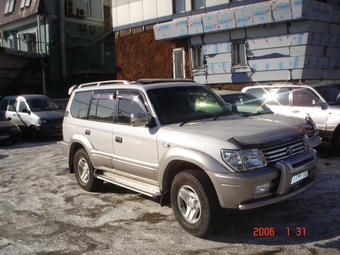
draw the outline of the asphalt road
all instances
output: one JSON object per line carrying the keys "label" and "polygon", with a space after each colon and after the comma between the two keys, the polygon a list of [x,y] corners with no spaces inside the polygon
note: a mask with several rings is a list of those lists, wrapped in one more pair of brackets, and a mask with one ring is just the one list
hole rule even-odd
{"label": "asphalt road", "polygon": [[193,237],[180,228],[173,215],[170,206],[161,207],[157,201],[144,196],[110,184],[105,184],[100,193],[89,193],[78,187],[74,175],[69,173],[66,158],[62,155],[58,142],[61,136],[54,136],[34,143],[27,140],[22,141],[15,145],[8,143],[0,143],[0,254],[158,254],[254,254],[258,255],[281,254],[340,254],[340,154],[330,148],[327,143],[318,147],[319,169],[318,181],[314,187],[301,195],[280,203],[249,211],[236,211],[226,210],[221,218],[218,232],[205,239]]}

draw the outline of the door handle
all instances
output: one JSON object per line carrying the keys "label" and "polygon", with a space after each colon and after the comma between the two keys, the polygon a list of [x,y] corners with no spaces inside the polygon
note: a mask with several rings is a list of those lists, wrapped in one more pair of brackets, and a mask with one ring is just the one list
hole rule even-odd
{"label": "door handle", "polygon": [[115,142],[120,143],[122,143],[123,139],[124,138],[116,136],[115,138]]}
{"label": "door handle", "polygon": [[91,131],[89,130],[85,130],[85,135],[90,135]]}
{"label": "door handle", "polygon": [[299,113],[301,111],[297,110],[293,110],[292,113]]}

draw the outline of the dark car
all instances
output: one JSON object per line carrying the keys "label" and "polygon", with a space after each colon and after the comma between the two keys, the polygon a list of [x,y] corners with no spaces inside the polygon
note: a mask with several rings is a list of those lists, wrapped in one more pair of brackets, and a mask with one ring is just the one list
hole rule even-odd
{"label": "dark car", "polygon": [[223,99],[227,103],[229,103],[232,111],[236,114],[243,117],[264,118],[268,119],[268,121],[281,122],[291,125],[298,125],[302,126],[305,130],[309,138],[311,147],[315,147],[321,144],[322,140],[320,136],[319,137],[319,132],[312,118],[308,114],[304,119],[302,118],[286,116],[274,113],[264,104],[265,103],[251,94],[243,92],[235,91],[222,90],[217,92]]}
{"label": "dark car", "polygon": [[2,115],[0,113],[0,141],[10,140],[13,143],[17,143],[19,140],[21,136],[21,132],[18,126],[14,124],[8,119],[7,119]]}

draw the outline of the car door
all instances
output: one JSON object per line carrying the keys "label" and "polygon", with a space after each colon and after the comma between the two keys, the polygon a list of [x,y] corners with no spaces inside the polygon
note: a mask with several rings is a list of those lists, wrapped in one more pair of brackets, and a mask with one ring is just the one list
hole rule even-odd
{"label": "car door", "polygon": [[91,152],[92,160],[93,165],[97,168],[112,168],[112,157],[114,153],[113,148],[112,139],[113,125],[115,117],[116,108],[115,95],[116,92],[113,90],[101,90],[93,92],[91,96],[89,107],[88,119],[84,121],[84,134],[91,144],[93,148]]}
{"label": "car door", "polygon": [[308,88],[304,87],[300,87],[298,88],[293,88],[292,93],[292,98],[291,105],[289,113],[292,116],[304,118],[306,117],[306,114],[309,114],[312,118],[317,126],[321,130],[325,130],[328,116],[328,112],[319,105],[315,105],[315,101],[321,99],[315,92]]}
{"label": "car door", "polygon": [[115,154],[113,160],[114,167],[119,174],[135,179],[135,178],[152,181],[156,181],[156,176],[155,171],[158,164],[156,136],[156,132],[145,126],[132,126],[130,122],[130,117],[132,113],[148,113],[142,93],[136,90],[120,90],[117,95],[118,105],[117,123],[114,125],[113,134],[113,145]]}
{"label": "car door", "polygon": [[8,99],[10,100],[4,100],[4,102],[2,104],[3,115],[7,118],[10,118],[12,123],[14,123],[17,125],[22,124],[18,116],[17,111],[17,101],[12,99]]}
{"label": "car door", "polygon": [[27,105],[26,101],[21,98],[19,99],[17,99],[16,108],[16,112],[17,116],[16,121],[17,122],[16,124],[20,126],[26,127],[28,128],[31,124],[35,124],[36,121],[31,119],[31,113],[29,108]]}

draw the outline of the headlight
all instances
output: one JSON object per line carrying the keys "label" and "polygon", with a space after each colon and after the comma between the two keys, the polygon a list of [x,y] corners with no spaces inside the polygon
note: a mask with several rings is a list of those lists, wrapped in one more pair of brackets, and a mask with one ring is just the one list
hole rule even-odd
{"label": "headlight", "polygon": [[19,127],[17,126],[13,127],[9,130],[12,131],[18,131],[19,129]]}
{"label": "headlight", "polygon": [[222,149],[221,152],[222,159],[234,170],[237,172],[241,172],[248,171],[255,168],[266,166],[266,162],[265,159],[260,150],[256,149],[240,150],[232,150]]}
{"label": "headlight", "polygon": [[308,137],[306,133],[303,138],[304,150],[305,151],[309,150],[310,148],[310,142]]}
{"label": "headlight", "polygon": [[40,124],[47,123],[47,120],[39,119],[38,120],[39,125]]}

